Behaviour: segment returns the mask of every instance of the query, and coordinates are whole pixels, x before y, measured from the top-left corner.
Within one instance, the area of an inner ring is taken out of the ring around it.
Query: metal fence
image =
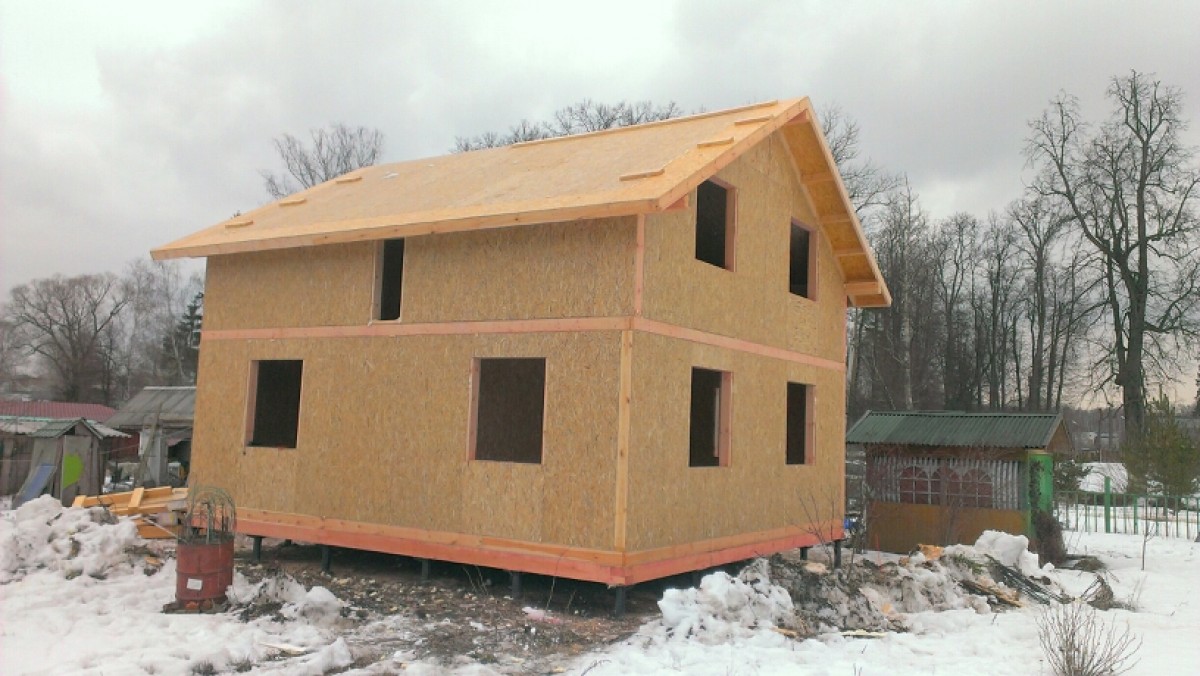
[[[1116,533],[1186,538],[1193,541],[1200,537],[1200,496],[1151,495],[1112,492],[1110,482],[1106,479],[1104,492],[1058,492],[1055,497],[1055,516],[1066,530],[1093,533]]]

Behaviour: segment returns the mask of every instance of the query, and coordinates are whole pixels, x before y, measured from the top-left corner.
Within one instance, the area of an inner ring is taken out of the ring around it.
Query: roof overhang
[[[772,135],[780,132],[791,151],[794,167],[841,269],[849,304],[859,307],[887,307],[892,300],[846,191],[808,98],[779,101],[579,135],[540,140],[494,149],[363,168],[230,219],[151,251],[156,260],[366,241],[546,223],[653,214],[687,207],[687,196],[702,182]]]

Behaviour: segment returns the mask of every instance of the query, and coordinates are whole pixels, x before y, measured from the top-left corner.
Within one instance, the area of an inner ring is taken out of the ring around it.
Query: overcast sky
[[[1092,120],[1107,114],[1102,94],[1110,77],[1134,69],[1149,71],[1186,91],[1186,116],[1200,118],[1200,3],[1013,2],[673,2],[654,0],[587,2],[195,2],[68,2],[0,0],[0,292],[39,276],[120,270],[126,262],[157,246],[267,201],[259,170],[278,170],[271,139],[285,132],[300,134],[336,121],[382,129],[386,162],[446,153],[457,136],[504,129],[521,118],[540,119],[579,99],[676,101],[684,110],[712,110],[770,99],[809,95],[818,106],[836,103],[861,124],[863,151],[888,169],[905,172],[935,219],[962,209],[982,216],[1017,197],[1022,187],[1024,126],[1062,89],[1078,95]]]

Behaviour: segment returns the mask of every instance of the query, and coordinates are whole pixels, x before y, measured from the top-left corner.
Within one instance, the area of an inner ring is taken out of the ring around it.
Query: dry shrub
[[[1096,610],[1084,603],[1076,602],[1051,607],[1038,620],[1039,640],[1052,671],[1057,676],[1097,676],[1123,674],[1133,668],[1137,662],[1134,657],[1141,646],[1141,639],[1126,626],[1123,631],[1101,620]]]

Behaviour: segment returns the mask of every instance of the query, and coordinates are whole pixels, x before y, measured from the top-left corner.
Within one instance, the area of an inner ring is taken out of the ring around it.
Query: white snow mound
[[[102,507],[82,508],[65,508],[52,496],[43,496],[22,505],[18,510],[0,513],[0,584],[19,579],[31,570],[46,569],[63,573],[68,579],[83,575],[100,579],[131,561],[126,549],[139,541],[136,525],[128,519],[117,520]]]
[[[761,626],[772,626],[791,623],[794,616],[792,599],[786,590],[770,582],[767,560],[759,559],[734,578],[723,572],[712,573],[703,578],[698,588],[667,590],[658,604],[662,614],[662,622],[671,637],[676,640],[691,638],[710,645],[725,643],[732,639],[752,635]]]

